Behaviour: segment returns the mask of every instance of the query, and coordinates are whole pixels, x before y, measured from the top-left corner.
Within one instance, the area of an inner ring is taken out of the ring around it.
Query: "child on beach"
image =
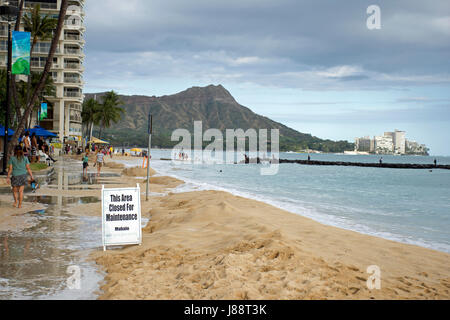
[[[11,183],[13,189],[14,203],[13,207],[21,208],[23,200],[23,194],[25,186],[27,183],[27,172],[33,182],[34,180],[33,175],[30,167],[30,163],[28,159],[24,155],[22,147],[18,146],[15,148],[14,155],[10,159],[8,163],[9,170],[7,176],[7,184]]]
[[[87,173],[89,164],[89,160],[87,152],[82,159],[83,165],[83,178],[87,179]]]

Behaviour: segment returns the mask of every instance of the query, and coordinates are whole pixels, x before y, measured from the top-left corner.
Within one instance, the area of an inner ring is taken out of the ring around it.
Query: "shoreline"
[[[143,245],[112,248],[104,253],[100,245],[80,252],[88,254],[88,260],[105,278],[97,285],[101,288],[95,292],[96,299],[215,300],[236,300],[365,299],[450,299],[450,254],[384,239],[327,225],[268,204],[222,191],[196,191],[173,193],[175,189],[185,184],[182,180],[167,176],[161,176],[152,169],[150,201],[145,202],[145,194],[141,195],[142,218],[150,221],[143,230]],[[114,177],[107,176],[85,189],[79,190],[77,185],[68,185],[60,189],[50,186],[39,189],[37,196],[84,197],[100,197],[101,183],[106,183],[108,188],[135,186],[138,182],[144,191],[146,168],[130,167],[115,162],[119,157],[108,161],[102,173],[116,173]],[[97,202],[64,206],[65,214],[75,217],[101,217],[101,204]],[[368,290],[367,285],[367,267],[377,265],[381,272],[381,290]],[[1,201],[7,201],[9,196],[3,195]],[[0,220],[0,229],[7,224]],[[27,227],[18,223],[15,227]],[[2,206],[1,211],[9,209]]]
[[[163,175],[168,176],[183,181],[185,185],[189,184],[193,186],[193,187],[182,188],[183,191],[178,191],[176,192],[208,191],[221,191],[229,193],[236,196],[246,198],[264,203],[285,211],[298,215],[305,218],[311,219],[319,223],[329,226],[355,232],[362,234],[409,245],[413,245],[428,249],[450,254],[448,247],[446,244],[427,241],[420,239],[413,239],[406,235],[392,233],[374,230],[370,227],[356,223],[357,224],[346,224],[338,220],[334,220],[331,222],[322,216],[314,214],[306,214],[295,209],[291,205],[287,205],[276,199],[263,199],[259,196],[248,191],[243,191],[226,186],[226,187],[214,185],[213,184],[194,180],[180,176],[175,173],[169,172],[164,172]],[[118,160],[120,161],[133,159],[132,157],[124,157]],[[168,161],[162,159],[159,161]]]
[[[450,299],[450,255],[444,252],[398,242],[322,224],[311,219],[275,207],[266,203],[233,195],[222,191],[201,191],[174,193],[169,191],[167,195],[152,197],[150,211],[144,213],[152,218],[143,231],[143,246],[93,253],[92,257],[107,274],[100,299],[211,299],[215,300],[238,299],[392,299]],[[366,282],[369,276],[367,267],[377,265],[381,268],[382,290],[368,290]],[[169,177],[158,177],[161,183]]]

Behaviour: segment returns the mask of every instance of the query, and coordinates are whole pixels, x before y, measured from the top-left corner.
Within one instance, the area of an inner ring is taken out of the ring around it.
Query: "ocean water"
[[[175,192],[182,192],[198,190],[224,190],[240,196],[256,199],[325,224],[401,242],[425,247],[450,253],[450,170],[422,170],[321,166],[305,166],[293,164],[280,164],[278,174],[271,176],[264,176],[260,174],[261,165],[207,164],[196,165],[179,161],[162,161],[161,158],[171,158],[171,150],[152,150],[152,166],[162,175],[169,175],[186,181],[185,185],[179,187]],[[312,154],[312,160],[362,162],[378,162],[381,156],[361,156],[318,154]],[[433,163],[434,157],[404,156],[383,156],[384,163]],[[280,159],[306,159],[308,155],[303,154],[281,153]],[[438,164],[450,164],[450,157],[437,157]],[[143,163],[140,159],[124,162],[130,166]]]

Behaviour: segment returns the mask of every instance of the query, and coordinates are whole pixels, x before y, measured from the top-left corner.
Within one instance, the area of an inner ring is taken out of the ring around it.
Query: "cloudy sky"
[[[111,0],[98,1],[86,0],[86,49],[85,71],[86,92],[95,92],[113,89],[123,94],[163,95],[177,93],[190,87],[223,84],[238,102],[261,114],[283,123],[299,131],[334,140],[344,139],[352,141],[359,136],[372,136],[399,129],[407,131],[407,138],[427,144],[434,155],[450,155],[450,1],[446,0],[344,0],[339,1],[303,0]],[[381,29],[369,30],[367,26],[367,7],[377,4],[381,11]]]

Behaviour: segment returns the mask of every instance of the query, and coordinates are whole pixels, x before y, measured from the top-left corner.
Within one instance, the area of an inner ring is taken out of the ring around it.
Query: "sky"
[[[299,131],[325,139],[354,141],[356,137],[381,135],[385,132],[397,129],[407,131],[407,139],[426,144],[431,150],[431,155],[450,155],[450,1],[446,0],[343,0],[339,1],[269,0],[108,0],[100,1],[86,0],[85,89],[87,93],[115,90],[121,94],[158,96],[174,94],[194,86],[222,85],[242,104],[258,114],[266,116]],[[380,29],[369,29],[367,20],[372,23],[373,11],[367,11],[370,5],[377,5],[380,10]]]

